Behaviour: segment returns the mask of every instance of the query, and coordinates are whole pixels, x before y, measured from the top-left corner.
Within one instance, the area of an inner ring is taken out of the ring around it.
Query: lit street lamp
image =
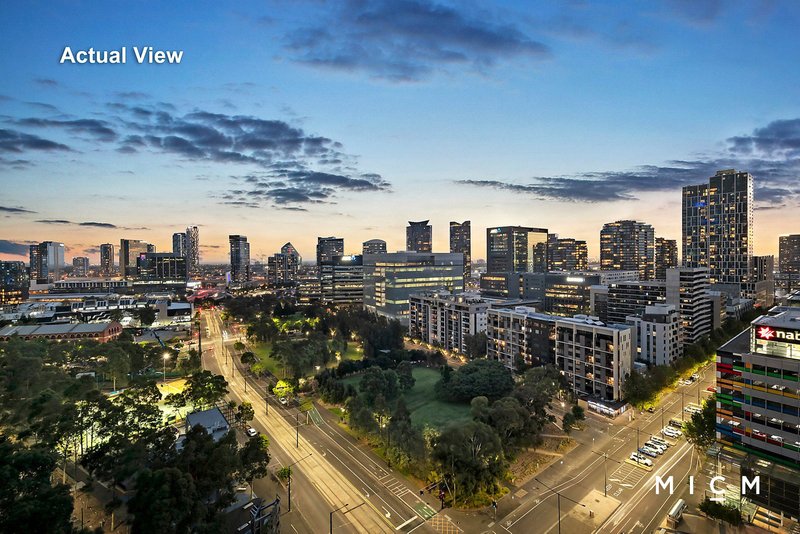
[[[163,361],[163,381],[165,384],[166,380],[166,362],[170,357],[169,353],[164,353],[162,357]]]

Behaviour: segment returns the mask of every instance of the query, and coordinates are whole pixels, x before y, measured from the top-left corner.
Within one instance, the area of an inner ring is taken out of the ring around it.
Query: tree
[[[715,396],[711,395],[704,403],[701,412],[693,414],[690,420],[685,423],[685,435],[688,441],[700,452],[704,451],[713,445],[716,440],[716,407]]]
[[[56,466],[56,458],[52,452],[42,447],[27,449],[20,444],[10,442],[5,435],[0,435],[0,532],[40,532],[71,533],[72,529],[70,521],[73,505],[68,486],[61,484],[51,485],[50,477]]]
[[[128,509],[134,516],[131,529],[134,534],[155,532],[174,533],[189,533],[201,522],[205,515],[203,500],[197,493],[191,475],[171,467],[154,471],[146,470],[139,474],[136,481],[136,492],[128,504]]]
[[[397,374],[392,370],[382,370],[380,367],[374,366],[368,369],[363,375],[359,384],[359,389],[366,405],[373,406],[378,396],[382,396],[384,400],[388,402],[393,400],[399,395]]]
[[[254,419],[255,413],[253,406],[250,402],[244,401],[236,408],[234,416],[236,424],[241,427],[242,427]]]
[[[134,312],[136,317],[143,326],[150,326],[155,321],[156,317],[156,310],[148,306],[138,309]]]
[[[528,412],[519,402],[516,398],[510,397],[503,397],[495,402],[489,410],[489,420],[490,424],[496,431],[504,443],[510,444],[522,440],[525,436],[529,428],[527,424],[530,417]]]
[[[236,341],[233,346],[234,350],[239,351],[244,351],[245,347],[244,343],[243,343],[240,341]]]
[[[437,392],[443,399],[460,402],[466,402],[477,396],[485,396],[490,399],[497,399],[510,393],[514,387],[514,381],[510,371],[500,362],[496,360],[474,360],[464,365],[454,372],[446,383],[443,377],[440,381],[442,385],[437,388]]]
[[[223,398],[229,393],[228,384],[222,375],[215,375],[209,371],[204,370],[193,373],[187,381],[184,389],[182,393],[171,394],[167,396],[167,402],[173,406],[180,407],[190,404],[194,407],[203,409],[214,404]]]
[[[408,361],[402,361],[397,365],[396,371],[401,391],[407,391],[413,388],[415,381],[412,371],[412,364]]]
[[[533,428],[533,433],[538,433],[546,424],[555,420],[549,412],[552,408],[551,403],[553,398],[564,386],[564,379],[560,372],[555,366],[550,365],[527,370],[523,376],[522,383],[515,389],[513,394],[528,411],[531,417],[529,423]]]
[[[287,381],[283,380],[279,380],[273,389],[273,392],[276,396],[281,397],[289,398],[293,396],[294,392],[294,386]]]
[[[573,404],[571,411],[576,421],[581,421],[585,419],[585,412],[583,408],[576,404],[574,406]]]
[[[490,421],[490,404],[488,398],[484,396],[477,396],[472,399],[470,404],[471,408],[471,415],[474,420],[488,424]]]
[[[269,439],[264,434],[260,434],[251,437],[239,451],[241,466],[240,476],[252,487],[252,483],[256,479],[262,478],[268,474],[268,465],[270,461],[269,444]]]
[[[486,356],[487,350],[488,337],[485,332],[479,332],[474,335],[467,335],[464,339],[466,347],[466,353],[469,358],[472,359],[482,358]]]
[[[706,496],[699,506],[700,511],[704,513],[709,517],[721,520],[735,526],[741,525],[742,521],[741,512],[733,505],[725,504],[712,500]]]
[[[251,365],[257,362],[258,360],[257,356],[252,352],[248,351],[247,351],[241,354],[241,360],[244,365]]]
[[[572,427],[576,422],[575,417],[572,412],[568,412],[563,415],[562,421],[562,430],[567,434],[571,433]]]

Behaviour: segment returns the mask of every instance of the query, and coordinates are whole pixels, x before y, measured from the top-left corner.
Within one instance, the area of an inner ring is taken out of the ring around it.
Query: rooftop
[[[768,326],[787,329],[800,330],[800,308],[794,307],[777,307],[771,309],[768,315],[764,315],[752,321],[751,325]]]

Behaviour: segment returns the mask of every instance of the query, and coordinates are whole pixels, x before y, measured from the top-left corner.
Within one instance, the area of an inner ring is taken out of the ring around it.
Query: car
[[[678,428],[678,429],[682,428],[683,424],[683,422],[679,420],[675,419],[670,419],[669,424],[672,427]]]
[[[655,450],[660,454],[662,454],[666,451],[666,447],[655,442],[651,440],[646,441],[644,445],[654,449]]]
[[[645,446],[638,448],[638,452],[644,454],[653,458],[656,458],[658,455],[657,451],[651,448]]]
[[[654,413],[655,411],[654,407],[651,406],[647,408],[647,412],[650,413]]]
[[[636,452],[632,452],[630,456],[631,460],[637,463],[648,466],[652,466],[652,460]]]
[[[670,446],[670,444],[665,440],[658,436],[652,436],[649,441],[652,441],[660,445],[665,448]]]
[[[280,403],[285,406],[288,404],[288,399],[287,401],[286,397],[280,397],[279,400]]]
[[[676,429],[668,427],[663,428],[661,433],[671,438],[676,439],[680,436],[680,433]]]
[[[691,377],[694,380],[699,380],[700,377],[699,374],[695,373],[696,374],[692,374]]]
[[[247,427],[246,431],[246,435],[250,437],[253,437],[257,435],[259,433],[252,427]]]
[[[710,386],[706,388],[707,391],[716,393],[716,387],[714,386]]]

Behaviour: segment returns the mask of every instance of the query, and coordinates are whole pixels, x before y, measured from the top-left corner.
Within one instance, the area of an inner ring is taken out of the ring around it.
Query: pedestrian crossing
[[[401,498],[406,495],[412,493],[403,482],[399,481],[391,475],[386,475],[378,480],[393,494],[397,497]]]

